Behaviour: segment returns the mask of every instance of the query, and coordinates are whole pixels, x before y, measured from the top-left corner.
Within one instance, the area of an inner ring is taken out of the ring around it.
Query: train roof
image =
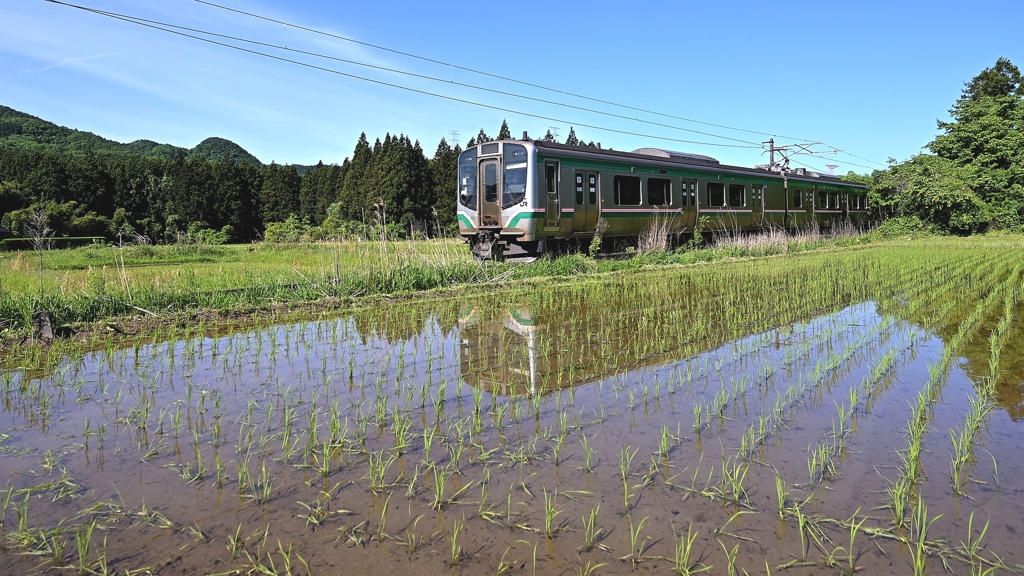
[[[835,175],[828,175],[800,168],[785,174],[765,169],[726,165],[711,157],[695,154],[668,151],[656,148],[643,148],[630,152],[568,145],[540,140],[528,140],[520,142],[531,143],[539,149],[584,158],[588,157],[596,159],[617,159],[623,161],[637,161],[648,165],[675,166],[684,166],[707,170],[755,175],[772,178],[811,182],[823,182],[861,188],[867,188],[863,184],[845,181]]]

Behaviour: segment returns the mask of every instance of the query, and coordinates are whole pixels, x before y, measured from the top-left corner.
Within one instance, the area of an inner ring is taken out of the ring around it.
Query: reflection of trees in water
[[[653,366],[661,366],[706,352],[743,338],[807,319],[805,314],[799,317],[779,316],[773,324],[734,321],[744,315],[733,314],[731,323],[721,314],[677,301],[650,307],[580,306],[573,312],[548,308],[546,314],[535,314],[532,308],[521,307],[489,312],[480,307],[463,312],[461,356],[462,377],[466,383],[485,391],[507,396],[547,393],[566,387],[590,383],[618,374]],[[826,310],[825,315],[839,311]]]
[[[1014,421],[1024,419],[1024,327],[1021,323],[1024,306],[1018,306],[1005,343],[1000,355],[998,378],[996,384],[996,404],[1007,412]],[[975,294],[961,293],[962,301],[955,304],[944,318],[938,317],[937,311],[942,307],[939,301],[933,302],[912,314],[907,314],[904,301],[884,300],[879,305],[880,313],[889,313],[906,321],[926,327],[945,343],[950,341],[957,333],[961,323],[979,303]],[[990,344],[989,339],[992,329],[1003,315],[1004,307],[1001,300],[983,317],[978,328],[961,350],[959,364],[976,387],[989,377]]]
[[[432,319],[445,334],[450,333],[456,326],[459,310],[459,303],[452,299],[431,301],[425,305],[423,302],[385,302],[356,312],[353,317],[356,328],[364,340],[369,337],[375,335],[390,342],[409,340],[421,335],[426,331],[428,324]]]

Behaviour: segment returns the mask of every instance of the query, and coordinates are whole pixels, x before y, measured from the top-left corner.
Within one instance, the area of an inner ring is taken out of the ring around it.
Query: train
[[[655,224],[671,230],[671,240],[677,241],[695,233],[742,232],[775,229],[795,230],[815,226],[826,231],[844,222],[860,227],[871,220],[866,186],[801,168],[782,171],[724,165],[712,157],[654,148],[643,148],[629,152],[527,139],[484,142],[461,151],[458,162],[457,218],[461,237],[469,244],[475,259],[484,260],[539,256],[547,253],[569,251],[593,244],[596,235],[602,249],[626,249]]]

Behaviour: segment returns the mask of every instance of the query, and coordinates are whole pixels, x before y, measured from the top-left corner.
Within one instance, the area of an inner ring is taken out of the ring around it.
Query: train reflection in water
[[[547,372],[548,358],[539,359],[537,327],[528,309],[509,309],[498,319],[483,318],[481,308],[476,306],[463,311],[458,321],[461,332],[461,371],[464,381],[472,386],[504,396],[533,395],[544,388],[539,381],[538,372]]]
[[[512,307],[501,311],[475,306],[463,309],[459,315],[461,375],[465,383],[491,393],[503,396],[515,396],[544,394],[573,385],[585,384],[645,367],[661,366],[717,348],[731,339],[727,334],[716,334],[707,339],[683,341],[663,334],[659,342],[653,343],[650,332],[655,325],[676,320],[678,309],[602,311],[591,315],[586,308],[570,318],[556,314],[551,322],[537,316],[527,307]],[[645,342],[645,346],[637,346],[637,342]]]

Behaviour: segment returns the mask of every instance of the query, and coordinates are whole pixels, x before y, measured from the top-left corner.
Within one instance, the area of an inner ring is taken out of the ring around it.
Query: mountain
[[[214,161],[226,159],[259,167],[263,164],[254,156],[232,141],[216,137],[208,138],[191,149],[158,143],[150,140],[139,140],[126,144],[107,139],[93,133],[64,127],[0,104],[0,145],[26,149],[39,148],[75,153],[83,153],[88,150],[98,153],[168,159],[179,153],[185,154],[189,158],[204,158]]]
[[[204,140],[188,152],[187,157],[192,158],[197,157],[204,158],[210,161],[232,160],[237,163],[247,163],[257,167],[262,166],[262,163],[254,156],[237,144],[227,139],[216,137],[212,137]]]

